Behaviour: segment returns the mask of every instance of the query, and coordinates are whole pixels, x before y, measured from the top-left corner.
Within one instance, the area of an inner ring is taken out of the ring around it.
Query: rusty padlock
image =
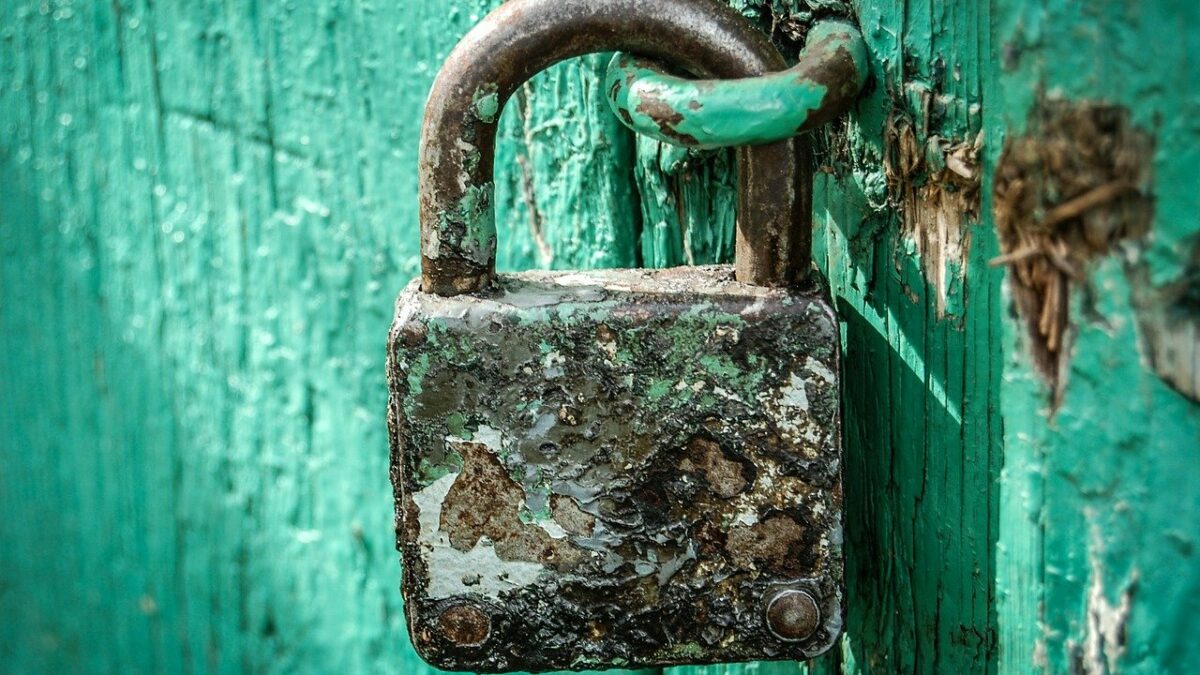
[[[739,211],[736,266],[495,275],[492,179],[496,121],[506,99],[523,81],[557,61],[587,52],[621,50],[652,57],[703,76],[749,77],[784,68],[782,57],[741,15],[709,0],[509,0],[467,35],[450,55],[430,94],[421,142],[420,185],[423,275],[400,295],[389,347],[391,466],[406,615],[411,638],[422,658],[442,669],[482,671],[573,669],[808,658],[829,649],[841,630],[843,610],[838,327],[826,290],[810,275],[811,173],[802,141],[790,140],[739,149]]]

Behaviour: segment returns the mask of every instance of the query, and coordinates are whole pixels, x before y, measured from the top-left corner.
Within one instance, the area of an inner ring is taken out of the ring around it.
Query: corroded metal
[[[838,328],[824,288],[774,289],[735,282],[731,266],[701,268],[503,275],[490,293],[447,298],[422,292],[416,282],[401,295],[389,346],[390,414],[398,539],[403,556],[405,604],[411,637],[423,658],[440,668],[483,671],[571,669],[806,658],[828,649],[843,622]]]
[[[799,641],[809,638],[820,626],[821,614],[819,605],[812,595],[802,590],[786,589],[778,593],[769,601],[766,611],[766,620],[768,628],[773,635],[782,640],[789,641]]]
[[[826,291],[810,279],[811,174],[806,143],[791,139],[739,150],[740,187],[736,266],[662,271],[613,271],[495,276],[492,177],[496,119],[517,85],[557,60],[589,51],[622,49],[651,56],[703,77],[748,77],[782,69],[784,61],[763,36],[725,5],[709,0],[509,0],[467,36],[449,57],[431,93],[422,135],[420,170],[423,275],[401,295],[389,345],[390,424],[399,550],[403,553],[405,610],[412,639],[422,657],[443,669],[484,671],[574,669],[805,658],[827,650],[842,628],[842,565],[838,330]]]
[[[423,290],[447,296],[483,290],[493,278],[496,246],[493,199],[494,141],[500,112],[511,94],[532,75],[563,59],[590,52],[620,50],[651,57],[701,77],[734,78],[756,76],[786,68],[786,63],[767,38],[727,5],[710,0],[509,0],[472,29],[447,58],[431,91],[421,136],[420,185]],[[772,287],[802,282],[809,271],[811,244],[811,174],[805,141],[788,140],[739,150],[739,195],[736,245],[739,280]]]
[[[813,25],[797,64],[787,70],[749,78],[696,80],[675,76],[651,59],[618,53],[610,64],[606,78],[609,103],[622,122],[635,131],[668,143],[689,147],[712,148],[766,143],[785,139],[825,123],[849,109],[866,82],[868,67],[865,44],[857,28],[844,20],[827,20]]]

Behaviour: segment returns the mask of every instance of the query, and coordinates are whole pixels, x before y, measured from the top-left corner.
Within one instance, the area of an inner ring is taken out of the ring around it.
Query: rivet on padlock
[[[506,99],[523,81],[557,61],[587,52],[621,50],[656,58],[706,77],[751,77],[784,67],[778,52],[737,13],[715,2],[688,0],[509,0],[477,26],[450,55],[430,95],[421,145],[422,279],[401,293],[389,346],[389,410],[398,543],[403,559],[403,592],[410,636],[422,657],[442,669],[484,671],[573,669],[809,658],[832,646],[843,623],[838,327],[825,290],[809,276],[811,171],[795,139],[740,149],[737,266],[495,275],[491,191],[496,121]]]

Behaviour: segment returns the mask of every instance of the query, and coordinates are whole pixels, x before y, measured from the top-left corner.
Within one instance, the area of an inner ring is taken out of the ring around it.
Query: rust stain
[[[451,545],[459,551],[469,552],[484,536],[494,543],[496,553],[502,560],[535,562],[567,568],[583,559],[582,552],[562,540],[553,539],[542,528],[521,522],[518,508],[526,498],[521,486],[512,480],[502,463],[484,444],[463,442],[455,444],[463,457],[463,467],[446,497],[441,514],[441,530],[448,532]]]
[[[550,504],[554,519],[565,531],[573,535],[590,536],[594,533],[596,518],[582,510],[573,499],[562,495],[552,495]]]
[[[704,476],[709,490],[720,498],[731,498],[746,489],[748,482],[741,463],[727,457],[717,441],[701,436],[696,436],[688,444],[687,453],[679,463],[679,469],[684,472],[698,472]]]
[[[653,119],[663,135],[669,138],[674,139],[684,146],[693,146],[697,144],[697,139],[691,135],[678,131],[677,127],[684,119],[683,114],[675,109],[668,103],[655,97],[649,92],[643,92],[635,111]]]
[[[779,574],[799,574],[803,572],[800,554],[804,548],[805,528],[793,518],[783,514],[776,514],[753,525],[739,525],[732,528],[728,534],[726,549],[737,565],[763,567]]]
[[[458,605],[449,607],[440,615],[438,625],[444,635],[459,644],[468,646],[482,644],[491,632],[490,621],[486,615],[478,609],[469,605]]]

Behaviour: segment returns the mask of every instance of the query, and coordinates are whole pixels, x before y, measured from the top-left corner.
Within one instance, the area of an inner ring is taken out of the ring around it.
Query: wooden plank
[[[1200,464],[1200,409],[1194,395],[1169,383],[1181,371],[1155,372],[1151,356],[1156,337],[1155,316],[1167,310],[1185,326],[1200,321],[1196,306],[1180,299],[1196,290],[1197,164],[1200,159],[1200,129],[1195,122],[1200,94],[1184,84],[1200,78],[1200,66],[1191,55],[1200,47],[1200,38],[1192,28],[1200,17],[1200,6],[1186,2],[1106,3],[1087,7],[1051,0],[1037,3],[997,2],[995,38],[1001,48],[988,95],[1003,102],[987,109],[985,122],[997,153],[1002,139],[1029,132],[1032,112],[1047,99],[1078,105],[1101,103],[1126,109],[1134,126],[1154,137],[1150,187],[1155,209],[1148,235],[1094,261],[1088,278],[1091,291],[1075,290],[1069,312],[1077,331],[1065,367],[1062,403],[1052,415],[1047,384],[1030,364],[1030,337],[1021,323],[1004,322],[1005,390],[1001,399],[1005,442],[997,580],[1003,668],[1008,671],[1103,673],[1189,672],[1200,666],[1200,649],[1186,627],[1199,611],[1200,570],[1195,561],[1200,526]],[[1195,345],[1195,334],[1180,336]]]
[[[394,294],[416,270],[415,152],[420,107],[439,60],[495,0],[312,3],[124,0],[107,4],[0,2],[0,474],[0,661],[14,672],[426,672],[403,636],[383,426],[383,343]],[[675,670],[681,675],[753,672],[1172,672],[1200,666],[1189,628],[1200,586],[1194,558],[1200,522],[1200,410],[1176,376],[1153,370],[1183,358],[1150,358],[1150,345],[1194,344],[1194,332],[1162,336],[1152,332],[1166,309],[1185,328],[1197,322],[1185,292],[1194,284],[1200,96],[1194,90],[1200,9],[1175,0],[1085,6],[1065,0],[909,0],[904,3],[852,2],[871,50],[875,89],[821,147],[816,195],[817,255],[845,320],[846,518],[850,617],[840,650],[810,667],[767,663]],[[734,190],[726,153],[692,156],[628,136],[608,115],[598,91],[601,56],[541,76],[507,112],[498,163],[502,267],[660,265],[729,258]],[[999,268],[989,191],[1004,139],[1025,131],[1030,109],[1045,96],[1116,103],[1155,138],[1152,235],[1095,266],[1092,295],[1077,291],[1070,314],[1079,325],[1061,406],[1051,418],[1047,386],[1031,364],[1028,341]],[[981,205],[966,218],[942,166],[983,130]],[[813,2],[737,2],[789,47]]]
[[[0,658],[12,672],[429,672],[408,646],[401,615],[384,426],[383,346],[395,293],[416,272],[415,151],[422,103],[438,62],[486,7],[481,3],[400,3],[386,7],[339,3],[129,2],[43,5],[17,1],[0,8],[1,174],[4,178],[0,318],[3,443],[0,502],[3,525]],[[546,214],[545,234],[557,265],[634,263],[630,136],[581,152],[618,125],[578,93],[594,84],[605,62],[596,56],[583,68],[560,68],[531,86],[530,112],[511,111],[500,163],[510,169],[521,151],[531,177],[505,169],[506,266],[526,266],[535,259],[521,199],[531,189]],[[593,242],[613,243],[597,254]]]

